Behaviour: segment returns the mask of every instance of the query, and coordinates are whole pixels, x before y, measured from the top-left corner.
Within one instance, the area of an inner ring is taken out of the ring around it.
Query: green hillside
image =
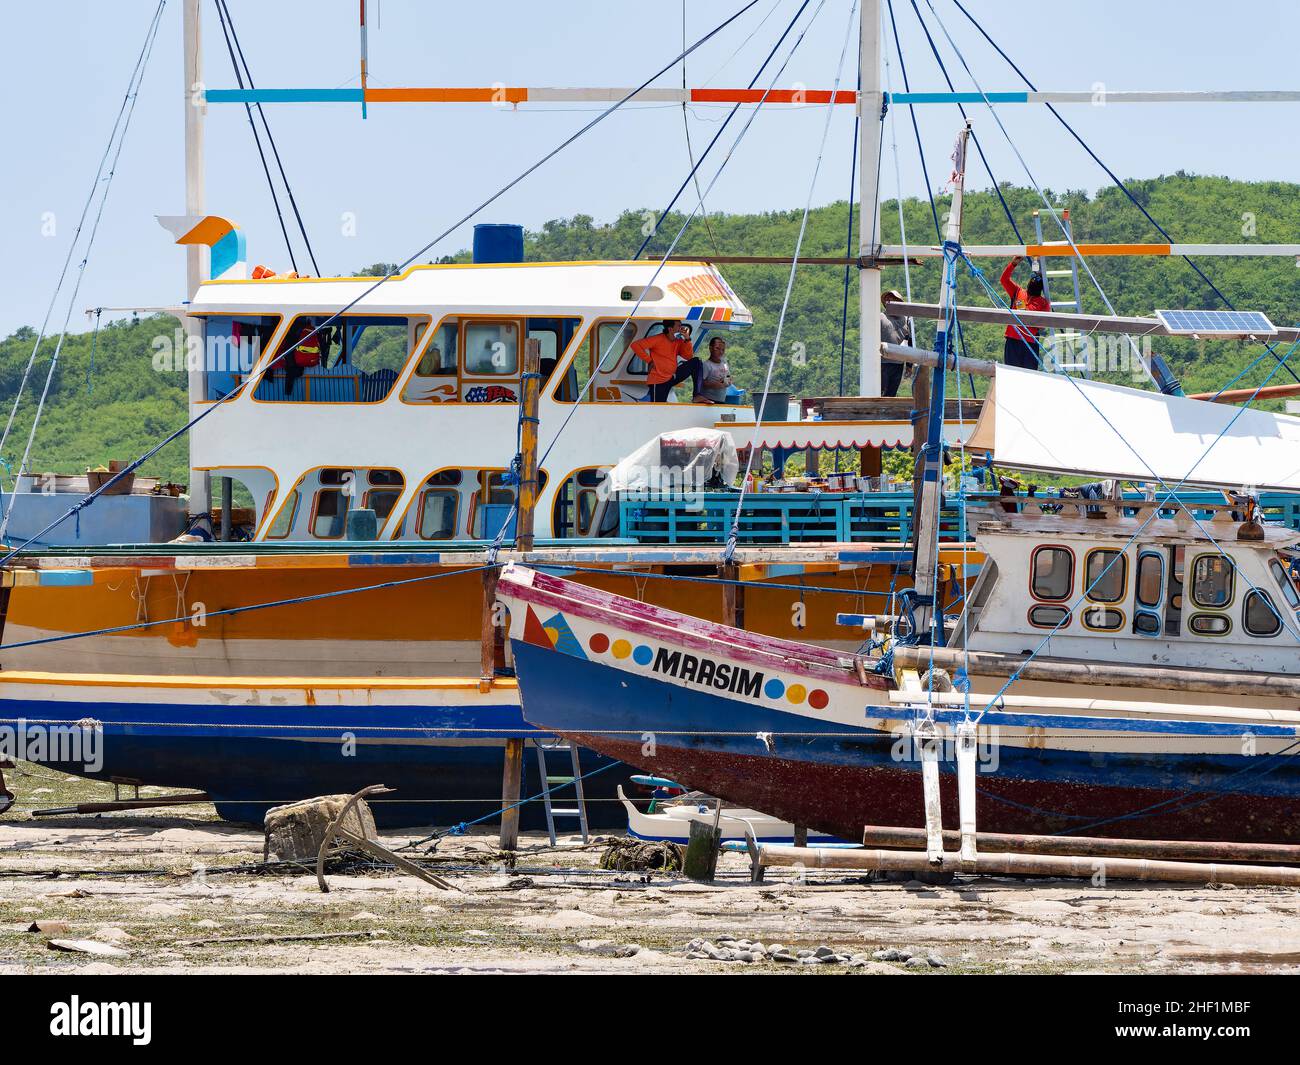
[[[176,322],[160,316],[104,326],[93,340],[90,332],[67,336],[33,453],[32,467],[76,472],[114,458],[133,458],[185,420],[184,374],[154,370],[153,352],[174,342]],[[1131,183],[1134,193],[1180,242],[1290,242],[1300,233],[1300,186],[1275,182],[1255,184],[1182,174]],[[808,266],[798,272],[772,387],[805,395],[834,394],[839,387],[843,269]],[[1221,304],[1182,260],[1142,258],[1095,261],[1093,269],[1119,314],[1149,314],[1155,307],[1213,307]],[[1199,265],[1237,306],[1265,311],[1279,325],[1300,321],[1300,270],[1291,260],[1261,259],[1204,260]],[[723,272],[755,313],[756,327],[734,340],[729,352],[733,373],[742,387],[760,387],[789,271],[781,266],[731,266]],[[550,222],[527,238],[529,259],[628,258],[641,243],[645,212],[629,211],[607,226],[582,215]],[[712,238],[698,219],[678,247],[678,253],[789,255],[798,231],[799,210],[752,215],[711,215]],[[1055,196],[1056,205],[1070,208],[1078,241],[1119,242],[1160,240],[1159,236],[1119,190],[1108,189],[1094,196],[1074,191]],[[1158,347],[1190,392],[1223,385],[1260,355],[1258,345],[1164,341]],[[1012,243],[1015,238],[996,196],[990,190],[968,196],[963,237],[970,243]],[[813,211],[803,249],[806,256],[842,255],[846,236],[846,205],[842,202]],[[25,327],[0,343],[0,418],[6,419],[36,333]],[[2,459],[14,466],[21,454],[54,341],[45,341]],[[932,243],[936,234],[928,200],[907,200],[903,203],[909,241]],[[1032,212],[1039,204],[1034,191],[1005,185],[1002,191],[1025,238],[1033,240]],[[145,471],[172,480],[185,480],[185,448],[182,440],[152,459]],[[966,330],[967,353],[988,358],[1001,350],[1001,328],[974,325]],[[856,276],[851,289],[845,377],[850,391],[856,382]],[[911,273],[915,298],[933,302],[938,292],[938,266],[932,263]],[[882,241],[899,242],[898,205],[890,200],[880,209]],[[661,254],[681,224],[682,216],[669,216],[647,252]],[[988,304],[980,285],[964,271],[959,283],[962,303]],[[1239,381],[1242,386],[1261,382],[1275,363],[1268,357]],[[885,288],[905,289],[902,268],[886,270]],[[1104,312],[1100,297],[1087,285],[1084,309]],[[985,263],[993,286],[1002,263]],[[1292,380],[1284,368],[1273,379],[1274,384]]]

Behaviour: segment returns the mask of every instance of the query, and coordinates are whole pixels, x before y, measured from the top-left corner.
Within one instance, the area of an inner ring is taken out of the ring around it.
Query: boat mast
[[[201,0],[183,0],[185,199],[185,214],[190,217],[202,216],[204,209],[204,159],[203,155],[205,103],[201,64]],[[187,315],[182,321],[186,344],[186,364],[188,368],[188,398],[192,416],[194,406],[205,401],[205,377],[202,357],[194,367],[190,352],[203,353],[201,324]],[[193,469],[192,444],[188,444],[191,450],[189,477],[189,512],[191,517],[209,514],[211,505],[210,480],[207,471]],[[203,274],[203,250],[199,244],[186,246],[186,301],[192,301],[196,295]]]
[[[947,367],[953,356],[953,338],[948,329],[949,310],[955,306],[956,262],[960,249],[966,153],[971,128],[969,121],[959,134],[953,156],[953,195],[944,236],[944,272],[935,342],[936,361],[932,371],[926,442],[923,454],[919,514],[913,529],[914,559],[915,632],[920,641],[943,645],[942,619],[937,617],[937,541],[943,494],[943,432],[946,401],[945,391]]]
[[[862,396],[881,396],[880,314],[881,300],[881,272],[875,261],[875,220],[879,202],[878,183],[880,140],[875,131],[882,107],[881,62],[881,15],[880,0],[862,0],[861,8],[859,69],[860,83],[858,107],[859,129],[859,251],[861,260],[873,265],[860,267],[860,368],[859,391]]]

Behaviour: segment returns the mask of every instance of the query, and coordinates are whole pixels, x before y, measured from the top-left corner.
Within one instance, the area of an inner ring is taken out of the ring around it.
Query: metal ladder
[[[1038,258],[1038,269],[1043,279],[1044,295],[1050,302],[1053,311],[1081,312],[1081,292],[1077,256],[1069,255],[1069,268],[1047,269],[1045,257]],[[1058,213],[1068,239],[1044,240],[1041,211],[1033,211],[1033,217],[1037,244],[1046,247],[1069,247],[1073,239],[1072,228],[1068,209],[1062,209]],[[1073,353],[1082,334],[1074,329],[1050,329],[1048,332],[1053,351],[1060,356],[1067,347]],[[1070,278],[1073,294],[1073,299],[1056,300],[1051,294],[1051,278]],[[1091,377],[1091,370],[1085,359],[1081,362],[1058,362],[1054,368],[1056,372],[1081,372],[1084,377]]]
[[[534,742],[550,841],[552,847],[558,843],[555,822],[556,817],[578,817],[583,843],[589,842],[589,830],[578,748],[560,738],[544,739],[535,737]],[[547,762],[548,752],[569,752],[572,771],[572,776],[550,774]],[[555,808],[552,798],[552,787],[562,787],[570,784],[574,785],[576,806],[569,808]]]

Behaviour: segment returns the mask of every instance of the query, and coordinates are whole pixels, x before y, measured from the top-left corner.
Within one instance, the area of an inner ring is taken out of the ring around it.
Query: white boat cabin
[[[522,354],[529,339],[541,344],[540,449],[546,455],[536,523],[538,537],[599,536],[616,516],[599,489],[604,471],[657,434],[689,427],[710,427],[729,414],[741,423],[754,421],[749,406],[692,404],[689,380],[664,402],[651,402],[646,363],[631,350],[632,341],[661,332],[665,319],[683,321],[702,360],[711,338],[752,324],[752,315],[713,266],[705,262],[666,264],[656,276],[654,262],[524,263],[417,265],[377,287],[317,335],[318,352],[280,354],[374,285],[376,278],[221,278],[203,283],[187,312],[203,324],[204,366],[191,371],[191,398],[196,406],[229,400],[192,430],[191,465],[215,478],[229,477],[251,497],[253,540],[342,540],[353,508],[374,510],[380,540],[437,541],[492,538],[507,519],[516,494],[508,469],[516,453]]]
[[[977,510],[977,542],[987,558],[955,633],[967,632],[968,649],[1028,655],[1048,640],[1041,653],[1050,657],[1293,674],[1300,664],[1300,595],[1294,566],[1300,534],[1278,526],[1243,523],[1240,503],[1211,508],[1213,516],[1195,521],[1182,510],[1155,510],[1157,505],[1052,499],[1045,507],[1026,504],[1022,513]]]

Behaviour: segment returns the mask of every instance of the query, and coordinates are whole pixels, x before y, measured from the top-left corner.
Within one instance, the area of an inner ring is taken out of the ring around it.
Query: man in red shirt
[[[693,402],[707,404],[713,402],[702,394],[703,364],[695,355],[693,346],[682,324],[676,320],[664,320],[662,333],[633,342],[632,350],[650,366],[647,378],[654,402],[665,402],[676,384],[690,378],[693,386]]]
[[[1022,288],[1017,285],[1012,276],[1023,257],[1018,256],[1011,259],[1002,272],[1001,283],[1010,298],[1011,308],[1016,311],[1051,311],[1051,304],[1043,295],[1043,279],[1037,272],[1032,273],[1027,287]],[[1011,324],[1005,329],[1004,354],[1004,364],[1037,371],[1042,368],[1038,338],[1038,330]]]

